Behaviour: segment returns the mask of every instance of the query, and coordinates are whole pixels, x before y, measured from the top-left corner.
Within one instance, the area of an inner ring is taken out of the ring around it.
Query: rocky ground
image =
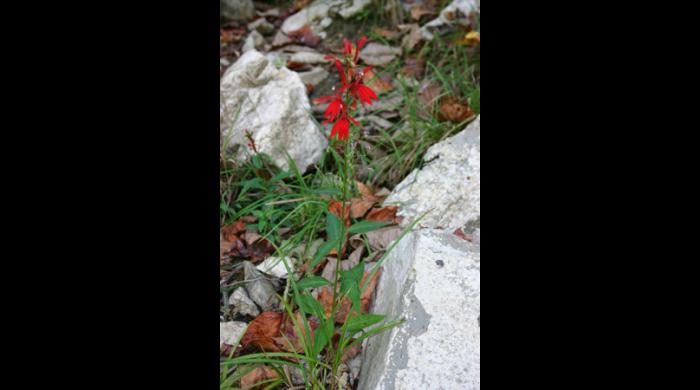
[[[480,381],[480,4],[476,0],[416,1],[325,0],[285,2],[222,0],[221,45],[221,311],[220,316],[221,388],[398,389],[479,389]],[[360,107],[355,117],[362,126],[348,151],[341,142],[329,139],[329,127],[320,125],[327,106],[313,103],[313,99],[330,94],[339,77],[327,55],[340,56],[344,37],[354,42],[366,35],[370,42],[359,51],[359,63],[375,67],[362,78],[380,97],[372,106]],[[354,279],[360,289],[337,300],[327,280]],[[352,160],[352,177],[344,181],[340,162],[347,156]],[[346,203],[339,201],[347,189],[351,194]]]

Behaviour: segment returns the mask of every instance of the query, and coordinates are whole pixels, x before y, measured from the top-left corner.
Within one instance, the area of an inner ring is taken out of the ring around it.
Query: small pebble
[[[443,267],[444,265],[444,264],[443,260],[437,260],[436,263],[439,267]]]

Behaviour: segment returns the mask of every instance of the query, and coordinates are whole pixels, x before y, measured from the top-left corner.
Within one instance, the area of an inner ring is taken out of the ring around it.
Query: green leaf
[[[350,226],[348,230],[349,234],[365,233],[376,230],[391,224],[391,222],[383,221],[382,222],[378,221],[361,221]]]
[[[360,262],[358,265],[346,271],[341,271],[341,294],[349,293],[347,294],[352,303],[354,308],[358,313],[360,310],[360,292],[359,287],[364,271],[364,262]]]
[[[244,181],[240,184],[242,188],[240,193],[238,196],[239,199],[251,189],[257,189],[264,190],[264,187],[261,179],[256,177],[256,178]]]
[[[317,252],[314,256],[310,265],[306,270],[313,270],[320,261],[328,255],[333,248],[337,246],[335,242],[331,241],[323,244],[318,248]]]
[[[358,286],[363,276],[365,265],[363,260],[358,265],[348,270],[341,270],[341,281],[345,280],[348,282],[353,282]]]
[[[271,183],[274,183],[278,181],[282,180],[291,176],[291,173],[287,171],[281,171],[273,176],[270,180]]]
[[[361,296],[359,288],[359,286],[355,284],[351,284],[348,294],[349,299],[351,300],[352,304],[354,310],[359,313],[361,311],[360,300]]]
[[[333,213],[327,212],[327,222],[326,229],[329,240],[337,243],[340,237],[341,233],[341,222]]]
[[[353,317],[349,317],[347,321],[346,329],[350,334],[354,334],[369,326],[373,325],[383,320],[386,316],[374,314],[364,314],[362,315],[358,315]]]
[[[313,357],[318,356],[326,345],[332,338],[334,327],[333,320],[328,320],[322,319],[322,324],[314,334]]]
[[[317,276],[310,276],[301,280],[296,283],[298,289],[301,290],[308,288],[314,288],[326,285],[330,285],[329,281],[321,277]]]
[[[326,188],[321,188],[313,189],[310,191],[312,194],[321,195],[325,195],[333,197],[338,197],[342,195],[341,191],[335,188],[329,187],[324,187]]]
[[[405,320],[399,320],[393,321],[376,327],[364,333],[360,336],[352,341],[347,347],[351,347],[360,343],[366,339],[391,328],[402,324]]]
[[[312,296],[299,294],[300,295],[295,295],[295,300],[298,305],[304,312],[312,314],[319,318],[323,318],[325,314],[324,310],[321,304],[315,299]]]

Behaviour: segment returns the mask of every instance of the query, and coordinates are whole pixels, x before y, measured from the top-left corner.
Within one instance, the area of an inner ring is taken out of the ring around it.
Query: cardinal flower
[[[350,93],[353,97],[361,102],[364,108],[365,103],[372,106],[372,100],[379,100],[376,94],[371,88],[364,84],[363,80],[363,76],[371,70],[371,66],[368,66],[362,71],[354,75],[352,82],[343,86],[343,88],[341,88],[341,92],[348,88],[350,89]]]
[[[370,71],[372,67],[367,67],[362,71],[358,71],[357,66],[360,51],[367,41],[367,37],[362,37],[354,46],[345,38],[343,44],[343,57],[325,56],[326,60],[332,60],[339,74],[341,86],[331,95],[315,99],[315,104],[329,102],[324,114],[324,124],[333,123],[330,136],[332,138],[336,136],[342,141],[347,140],[351,123],[360,128],[360,124],[350,116],[349,111],[355,109],[358,99],[362,105],[369,105],[378,100],[376,93],[368,86],[363,83],[363,75]]]
[[[360,124],[353,118],[348,115],[346,111],[345,111],[342,116],[333,126],[331,131],[330,138],[333,138],[337,134],[339,140],[343,141],[348,138],[349,130],[349,126],[350,122],[361,128]]]
[[[329,123],[335,120],[341,113],[343,109],[343,100],[341,95],[342,91],[340,91],[333,95],[327,96],[314,99],[314,103],[322,103],[330,100],[327,108],[324,114],[325,121],[323,124]]]
[[[332,138],[337,135],[339,140],[343,140],[347,139],[349,132],[349,122],[346,118],[341,118],[333,125],[330,136]]]

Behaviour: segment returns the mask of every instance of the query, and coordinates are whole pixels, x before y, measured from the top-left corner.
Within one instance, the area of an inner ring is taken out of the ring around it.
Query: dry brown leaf
[[[368,283],[365,288],[362,292],[361,299],[361,313],[367,313],[369,309],[371,303],[371,299],[377,284],[379,277],[381,273],[382,269],[380,268],[373,277]],[[366,272],[361,283],[363,285],[365,278],[369,276],[369,272]]]
[[[251,390],[255,389],[259,382],[266,382],[257,387],[261,388],[268,384],[266,381],[277,379],[279,375],[276,371],[265,365],[263,365],[256,368],[242,377],[241,380],[241,385],[242,389],[247,390]]]
[[[321,304],[324,309],[325,315],[328,318],[331,312],[333,303],[333,294],[331,288],[328,286],[324,286],[320,288],[320,292],[318,298],[319,303]]]
[[[357,356],[361,351],[361,343],[357,343],[357,344],[345,348],[341,357],[341,363],[344,363]]]
[[[308,25],[304,25],[303,27],[298,30],[293,31],[287,34],[290,39],[308,46],[316,46],[321,42],[321,38],[313,33]]]
[[[294,0],[294,6],[296,10],[300,10],[307,6],[310,2],[310,0]]]
[[[355,182],[355,183],[363,198],[367,200],[372,200],[376,201],[381,200],[375,196],[375,193],[373,189],[369,186],[362,183],[358,181]]]
[[[437,99],[440,95],[442,91],[442,87],[436,83],[431,83],[424,85],[421,89],[418,94],[418,100],[430,110],[430,107],[435,103]]]
[[[373,70],[369,70],[368,72],[363,75],[363,80],[364,84],[370,87],[375,93],[380,94],[386,93],[392,89],[392,85],[391,82],[386,81],[376,75]]]
[[[315,274],[318,270],[325,266],[326,262],[326,259],[322,259],[310,272],[311,274]],[[313,260],[314,259],[309,259],[309,260],[305,262],[299,270],[298,272],[301,274],[304,274],[310,265]]]
[[[401,30],[408,33],[403,37],[401,44],[402,48],[403,48],[410,52],[412,50],[423,40],[423,35],[421,31],[420,26],[416,23],[403,25],[398,26]]]
[[[224,240],[223,235],[224,234],[220,234],[220,262],[223,262],[223,258],[225,253],[229,252],[233,247],[235,243],[228,241]]]
[[[367,313],[371,302],[371,298],[377,283],[381,270],[381,268],[369,282],[362,292],[360,299],[360,307],[361,313]],[[353,316],[357,314],[355,310],[352,310],[352,303],[349,298],[345,298],[339,307],[335,320],[337,324],[342,324],[346,321],[348,316]],[[360,286],[363,286],[366,280],[369,276],[371,272],[365,272],[360,282]]]
[[[473,236],[469,234],[464,233],[462,229],[460,228],[458,228],[452,233],[456,236],[470,242],[473,240]]]
[[[351,213],[351,217],[355,219],[360,219],[366,214],[368,210],[372,208],[377,201],[372,200],[368,200],[361,198],[352,198],[350,207]]]
[[[282,352],[282,350],[273,338],[279,337],[282,320],[282,314],[268,311],[262,313],[251,322],[248,326],[246,332],[242,338],[240,344],[240,349],[242,350],[250,346],[260,349],[267,352]]]
[[[396,213],[398,209],[398,206],[386,206],[381,208],[377,208],[370,210],[366,217],[366,221],[391,222],[396,222]]]
[[[384,28],[380,27],[376,27],[374,30],[375,33],[389,40],[392,40],[398,38],[401,34],[400,32],[391,30]]]
[[[297,334],[294,322],[289,316],[285,314],[283,315],[284,319],[280,328],[280,335],[273,340],[284,350],[288,352],[303,352],[303,340],[307,337],[302,315],[298,310],[295,314],[295,319],[300,331],[300,335]],[[308,321],[311,334],[311,339],[313,340],[315,330],[319,327],[319,322],[310,318]]]
[[[226,241],[233,241],[238,238],[237,235],[238,235],[246,230],[246,223],[240,219],[232,224],[224,226],[222,229],[223,236]]]
[[[387,249],[391,243],[395,240],[401,235],[402,229],[397,226],[392,226],[379,229],[366,233],[367,239],[369,245],[373,251],[382,251]]]
[[[349,243],[352,248],[356,249],[364,245],[364,239],[362,234],[355,234],[348,239]]]
[[[467,103],[452,96],[449,96],[441,99],[438,118],[441,122],[446,120],[457,123],[461,122],[475,115],[474,111],[470,109]]]
[[[256,222],[257,222],[257,217],[256,217],[252,215],[247,215],[249,216],[244,216],[239,219],[239,221],[242,221],[248,224],[252,224]]]
[[[414,77],[412,78],[419,79],[422,75],[425,68],[425,61],[422,59],[417,59],[414,57],[407,57],[401,70],[401,74],[405,76]]]
[[[233,236],[235,239],[233,240],[234,246],[229,252],[225,253],[232,258],[244,260],[248,260],[255,263],[263,260],[268,257],[274,252],[274,248],[267,239],[259,239],[251,244],[246,246],[245,241],[237,237]]]
[[[348,259],[341,262],[341,268],[345,270],[350,269],[358,265],[361,259],[364,252],[364,246],[358,246],[348,257]]]
[[[249,230],[244,233],[242,237],[245,241],[248,246],[253,245],[256,241],[262,237],[257,231],[251,230]]]
[[[351,223],[350,218],[351,209],[350,204],[346,203],[343,209],[343,202],[337,201],[333,201],[329,203],[328,210],[337,217],[341,220],[344,220],[346,226],[349,227]],[[344,212],[344,218],[341,216]]]
[[[410,11],[411,17],[416,21],[420,20],[422,16],[427,15],[435,15],[436,13],[434,9],[430,9],[430,8],[423,4],[415,6],[413,6]]]

